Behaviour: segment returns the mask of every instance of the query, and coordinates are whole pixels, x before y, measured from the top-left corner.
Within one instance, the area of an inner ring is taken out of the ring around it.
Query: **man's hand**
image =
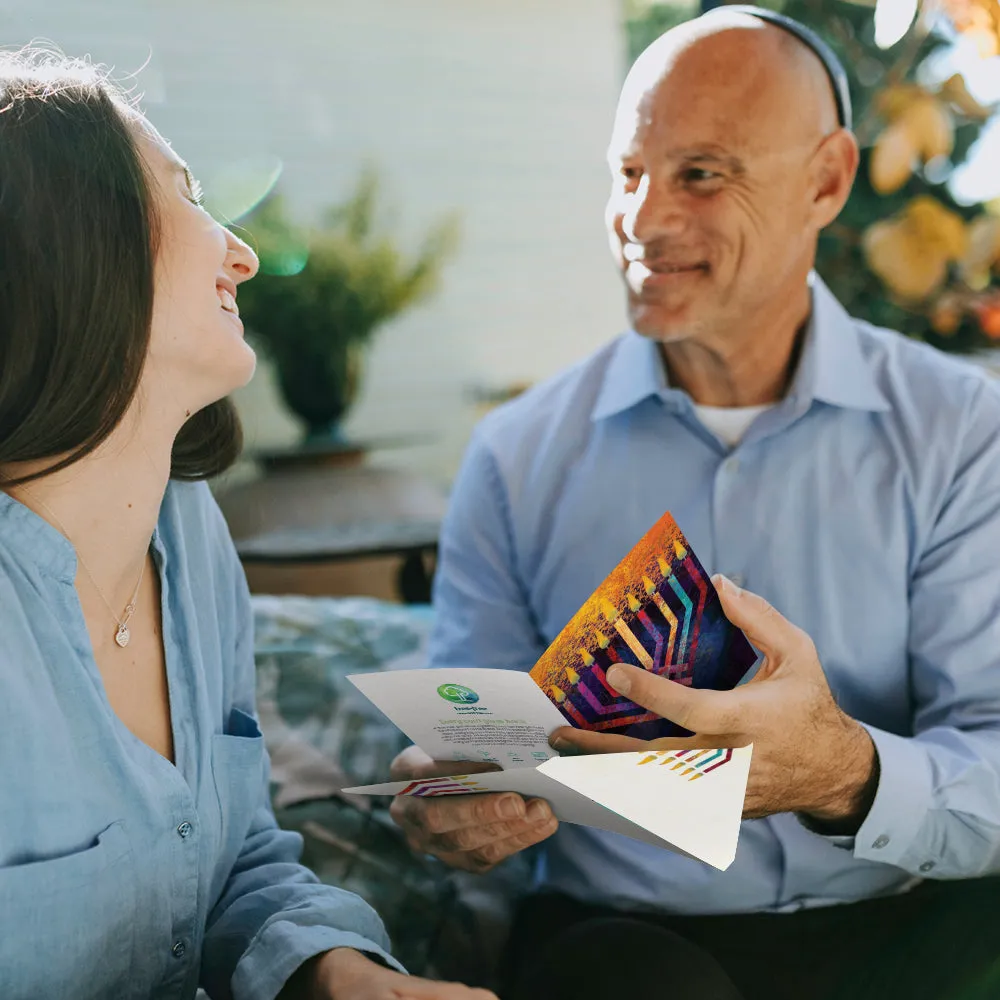
[[[587,752],[736,747],[754,744],[743,817],[756,818],[782,812],[800,812],[822,824],[824,832],[855,833],[869,811],[877,784],[878,765],[875,747],[865,728],[842,712],[834,700],[811,639],[759,596],[740,589],[723,577],[713,577],[726,615],[766,657],[756,676],[745,685],[726,692],[688,687],[629,665],[615,665],[606,674],[610,684],[629,699],[697,734],[690,738],[648,741],[563,727],[552,734],[552,744],[557,750],[573,748]]]
[[[486,793],[464,796],[446,796],[431,799],[397,795],[391,806],[391,816],[404,831],[413,851],[434,855],[453,867],[476,873],[484,873],[508,857],[551,836],[557,828],[558,824],[548,804],[539,798],[526,801],[515,793]],[[471,773],[497,769],[494,765],[434,761],[416,746],[405,749],[393,762],[391,773],[394,780],[400,780],[444,776],[458,772]]]
[[[493,993],[485,990],[469,988],[460,984],[435,982],[403,975],[374,962],[359,952],[345,948],[338,948],[320,955],[312,967],[311,991],[307,993],[309,1000],[498,1000]]]

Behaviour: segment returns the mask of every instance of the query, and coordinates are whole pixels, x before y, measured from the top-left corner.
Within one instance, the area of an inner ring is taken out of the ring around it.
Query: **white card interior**
[[[426,797],[508,791],[548,800],[560,821],[585,825],[621,834],[702,860],[718,869],[726,870],[735,857],[753,746],[730,750],[658,751],[551,758],[540,765],[486,773],[388,783],[345,789],[347,793],[369,795],[415,795]]]

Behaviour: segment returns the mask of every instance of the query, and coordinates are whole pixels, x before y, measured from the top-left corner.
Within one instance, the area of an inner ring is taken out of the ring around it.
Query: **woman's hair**
[[[63,457],[33,476],[5,480],[10,486],[68,466],[97,448],[122,420],[137,391],[150,339],[158,226],[150,178],[135,141],[142,119],[127,95],[98,67],[38,49],[0,53],[0,471],[11,464]],[[170,477],[190,480],[210,477],[229,467],[238,456],[243,438],[234,406],[227,397],[189,417],[174,442]]]

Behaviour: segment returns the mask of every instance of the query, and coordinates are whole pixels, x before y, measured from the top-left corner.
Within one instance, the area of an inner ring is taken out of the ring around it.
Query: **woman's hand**
[[[498,1000],[493,993],[486,990],[469,988],[460,984],[436,982],[404,975],[380,965],[359,952],[348,948],[338,948],[320,955],[313,968],[313,988],[308,1000]]]
[[[828,832],[855,832],[869,810],[878,779],[876,750],[867,729],[841,711],[834,698],[810,636],[785,619],[762,597],[740,589],[722,576],[714,579],[725,614],[767,658],[751,681],[730,691],[694,689],[629,665],[617,664],[607,672],[608,683],[629,699],[695,733],[694,737],[650,741],[569,728],[557,729],[550,739],[555,750],[572,749],[589,753],[645,750],[740,747],[753,743],[754,748],[744,807],[745,819],[794,810],[837,828]]]

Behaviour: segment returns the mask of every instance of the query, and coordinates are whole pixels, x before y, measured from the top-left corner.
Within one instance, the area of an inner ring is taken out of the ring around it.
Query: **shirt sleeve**
[[[547,647],[534,621],[526,590],[518,574],[511,514],[507,492],[495,456],[483,439],[481,429],[474,433],[453,488],[450,503],[442,528],[434,587],[435,622],[428,646],[431,667],[480,667],[530,669]]]
[[[201,984],[215,1000],[273,1000],[303,961],[333,948],[346,947],[367,953],[373,960],[403,972],[402,967],[389,955],[389,942],[381,921],[372,908],[354,893],[321,883],[299,860],[303,843],[299,834],[279,829],[271,807],[269,793],[269,761],[265,750],[259,803],[241,849],[218,900],[209,913],[203,947]],[[227,532],[224,544],[230,553],[236,579],[236,630],[233,706],[256,717],[252,612],[247,583]]]
[[[909,656],[914,718],[912,734],[899,735],[867,725],[879,755],[880,778],[873,806],[854,839],[855,857],[892,864],[920,877],[955,879],[982,876],[1000,870],[1000,394],[992,384],[983,384],[968,410],[964,434],[957,441],[954,473],[911,579]]]

